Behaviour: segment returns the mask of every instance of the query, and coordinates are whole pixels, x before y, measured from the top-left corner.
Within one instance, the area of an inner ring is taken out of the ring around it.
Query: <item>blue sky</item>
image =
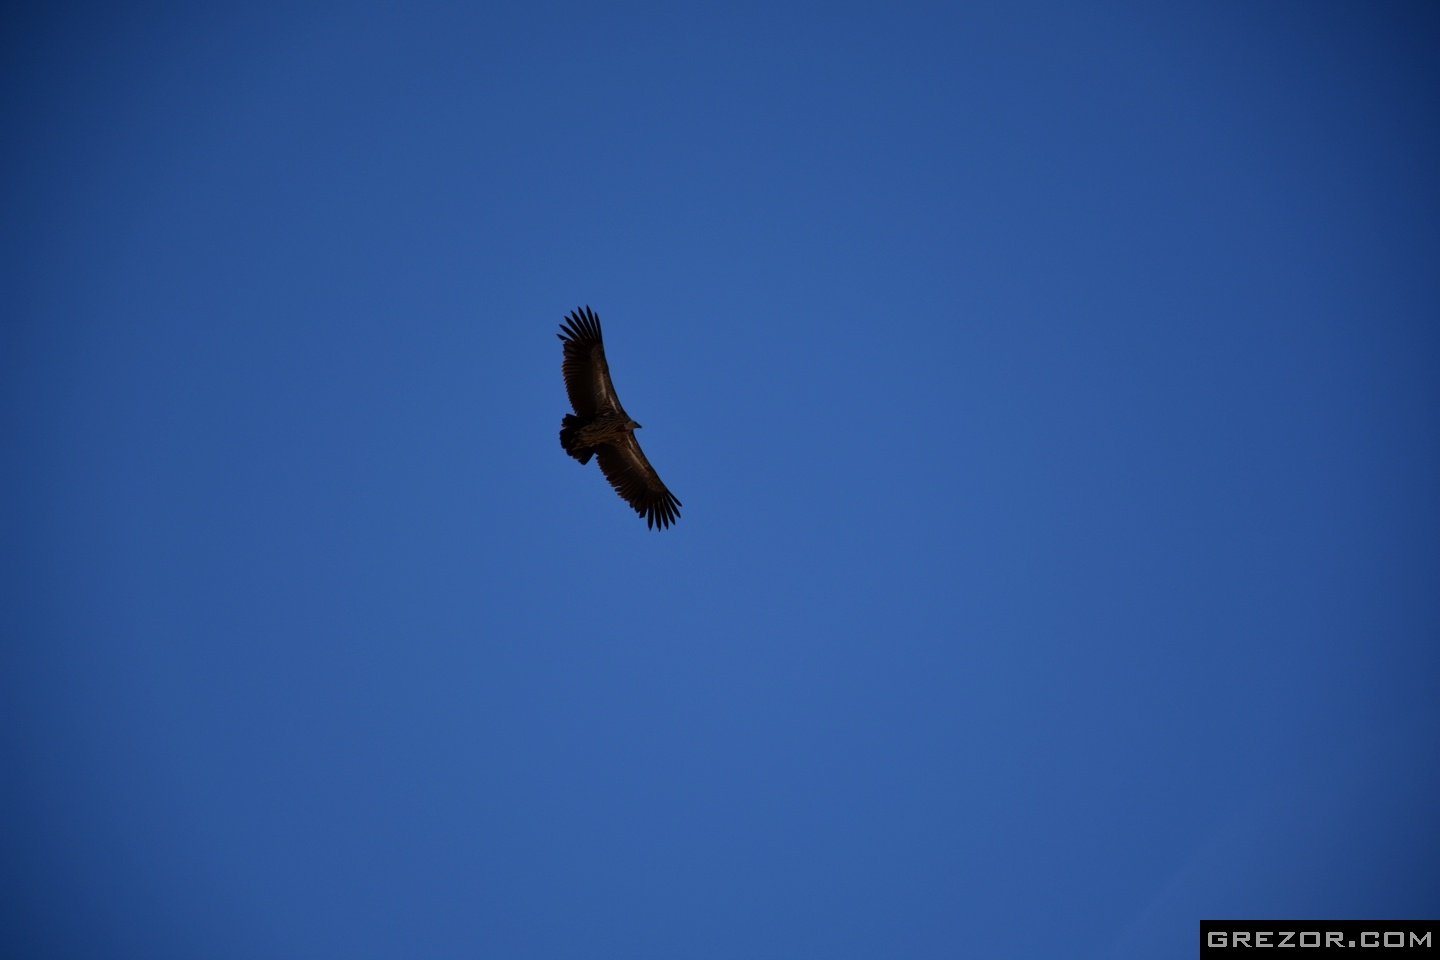
[[[1192,957],[1200,917],[1434,917],[1440,858],[1440,499],[1440,13],[1428,3],[1005,4],[967,5],[628,5],[518,4],[103,6],[10,12],[3,48],[5,315],[0,350],[4,456],[3,928],[9,954],[40,957]],[[602,315],[613,375],[650,458],[685,506],[676,528],[651,533],[589,468],[562,454],[559,320],[584,303]]]

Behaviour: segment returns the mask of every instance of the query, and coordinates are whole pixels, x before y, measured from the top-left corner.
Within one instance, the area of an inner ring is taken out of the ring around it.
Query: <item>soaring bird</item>
[[[563,343],[562,373],[574,413],[563,416],[559,438],[564,451],[584,465],[595,455],[601,470],[615,491],[647,522],[647,527],[664,529],[679,519],[680,501],[670,492],[646,457],[633,433],[642,426],[629,417],[619,402],[607,364],[598,315],[587,306],[568,315],[558,335]]]

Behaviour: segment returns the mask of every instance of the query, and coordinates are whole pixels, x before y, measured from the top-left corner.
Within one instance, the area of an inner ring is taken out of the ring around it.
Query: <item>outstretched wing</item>
[[[575,413],[583,419],[590,419],[601,413],[625,415],[616,395],[606,361],[599,317],[587,306],[568,315],[559,336],[563,343],[562,371],[568,395]]]
[[[679,519],[681,502],[669,491],[645,456],[632,432],[619,441],[603,444],[596,449],[600,468],[612,486],[652,528],[665,528]]]

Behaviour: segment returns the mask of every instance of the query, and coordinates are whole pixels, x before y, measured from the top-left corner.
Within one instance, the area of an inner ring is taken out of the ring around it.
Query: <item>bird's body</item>
[[[562,421],[561,442],[567,453],[586,464],[598,447],[608,443],[624,443],[627,434],[633,435],[633,430],[641,425],[623,415],[600,415],[588,421],[583,421],[578,417],[567,414]]]
[[[639,446],[633,432],[641,427],[621,407],[609,374],[598,316],[588,307],[570,313],[558,334],[564,345],[562,371],[574,413],[563,416],[559,440],[565,452],[585,465],[595,455],[609,483],[647,522],[647,526],[663,528],[678,520],[680,503],[665,486]]]

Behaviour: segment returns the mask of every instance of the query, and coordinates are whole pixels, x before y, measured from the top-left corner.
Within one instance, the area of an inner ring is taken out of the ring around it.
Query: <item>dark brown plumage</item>
[[[564,344],[562,370],[567,392],[575,413],[563,416],[560,443],[567,453],[585,465],[594,455],[610,484],[652,528],[665,528],[679,519],[680,502],[666,487],[641,450],[633,432],[642,426],[631,419],[620,404],[608,370],[598,316],[587,306],[568,315],[558,335]]]

